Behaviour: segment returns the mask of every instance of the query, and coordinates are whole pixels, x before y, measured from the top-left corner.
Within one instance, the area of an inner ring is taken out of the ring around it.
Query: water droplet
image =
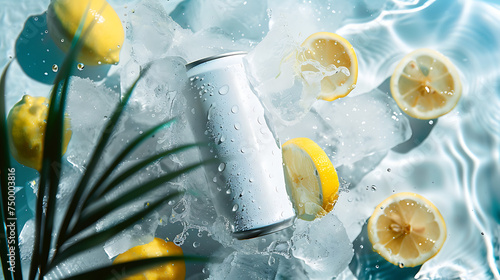
[[[48,76],[48,72],[44,72],[44,75],[47,76]]]
[[[226,139],[224,135],[222,135],[219,140],[218,144],[222,144]]]
[[[200,243],[198,242],[193,242],[193,246],[194,248],[198,248],[200,245]]]
[[[238,204],[234,204],[232,210],[234,212],[238,210],[239,209],[239,205]]]
[[[237,105],[235,105],[231,108],[231,112],[235,114],[238,113],[239,109]]]
[[[231,194],[231,189],[227,189],[226,192],[226,194]]]
[[[375,185],[372,185],[371,188],[372,191],[376,191],[377,189]]]
[[[220,163],[220,165],[218,167],[218,171],[220,172],[224,171],[226,166],[225,163]]]
[[[379,265],[375,265],[375,268],[378,269],[379,269]]]
[[[213,182],[216,183],[217,181],[217,177],[213,177]]]
[[[433,125],[434,121],[432,120],[431,119],[428,123],[430,124],[428,125]]]
[[[264,120],[263,116],[259,116],[257,120],[260,125],[261,123],[261,125],[265,123],[265,118]]]
[[[57,72],[58,70],[58,65],[57,64],[53,64],[52,69],[53,72]]]
[[[404,264],[403,263],[399,263],[398,265],[400,268],[404,268]]]
[[[84,69],[85,65],[82,63],[78,63],[77,65],[77,69],[80,70],[80,71]]]
[[[218,92],[219,92],[220,95],[224,95],[228,93],[229,87],[228,85],[225,85],[221,87]]]
[[[387,172],[391,172],[391,168],[387,168]]]
[[[275,263],[275,258],[272,256],[270,256],[268,261],[268,265],[271,266]]]
[[[484,232],[480,232],[482,233],[480,234],[484,236]]]
[[[238,130],[241,128],[240,124],[239,123],[235,123],[234,126],[235,129]]]

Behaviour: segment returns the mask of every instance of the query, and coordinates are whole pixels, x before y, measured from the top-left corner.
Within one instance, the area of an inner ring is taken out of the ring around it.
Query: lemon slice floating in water
[[[435,50],[425,49],[419,49],[405,56],[397,66],[391,78],[390,85],[392,95],[396,102],[403,111],[412,117],[420,119],[434,119],[447,113],[455,107],[459,100],[462,92],[462,88],[458,72],[455,67],[449,59]]]
[[[304,51],[298,53],[297,59],[299,64],[298,71],[306,81],[311,81],[320,78],[321,91],[317,97],[319,99],[330,101],[343,97],[350,93],[355,87],[357,81],[358,69],[357,57],[351,44],[344,38],[336,34],[328,32],[320,32],[310,35],[302,44]]]
[[[142,245],[136,246],[117,256],[113,263],[114,264],[123,263],[142,259],[166,256],[183,256],[183,250],[172,242],[166,242],[165,240],[158,238],[154,238],[152,242]],[[170,262],[156,268],[150,269],[138,274],[124,278],[124,279],[129,280],[163,279],[166,280],[185,279],[186,269],[184,260],[175,260],[177,261]]]
[[[28,95],[24,95],[21,101],[15,104],[10,111],[7,120],[8,132],[10,139],[9,144],[12,155],[18,162],[26,166],[39,170],[41,169],[44,143],[44,135],[46,128],[46,123],[48,115],[48,99],[44,97],[33,97]],[[64,122],[64,135],[62,153],[65,153],[72,134],[70,127],[70,121],[67,116]]]
[[[113,8],[104,0],[53,0],[47,11],[47,24],[49,33],[57,45],[64,51],[68,51],[71,45],[71,41],[75,35],[81,20],[87,11],[82,34],[93,24],[85,39],[81,52],[79,55],[78,60],[86,65],[110,64],[114,64],[118,62],[121,47],[124,41],[124,30],[120,19]]]
[[[422,264],[437,254],[445,242],[446,236],[446,226],[444,220],[439,211],[429,200],[415,193],[404,192],[392,195],[379,204],[371,216],[368,223],[368,235],[375,251],[376,251],[389,262],[400,267],[414,267]]]
[[[331,211],[338,197],[339,180],[334,167],[327,155],[316,143],[307,138],[294,138],[283,144],[283,159],[288,191],[297,213],[298,217],[305,220],[313,220],[317,217],[322,216]]]

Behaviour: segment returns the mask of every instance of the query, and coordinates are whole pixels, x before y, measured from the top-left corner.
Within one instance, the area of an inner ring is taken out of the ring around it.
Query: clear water
[[[252,51],[267,44],[271,47],[279,45],[273,30],[289,32],[290,45],[317,31],[334,31],[348,39],[356,49],[359,65],[358,86],[346,99],[358,98],[368,106],[384,101],[393,111],[381,112],[369,109],[351,122],[378,119],[392,141],[360,134],[347,135],[328,131],[343,124],[337,119],[350,118],[342,109],[334,122],[318,124],[332,106],[342,106],[317,103],[294,122],[275,122],[281,143],[300,132],[320,143],[334,162],[343,183],[339,201],[328,219],[307,224],[299,220],[295,227],[275,234],[247,241],[238,241],[231,238],[223,221],[216,214],[203,184],[201,171],[172,184],[189,190],[189,195],[165,208],[127,232],[89,253],[58,267],[49,277],[56,278],[90,267],[110,262],[113,257],[134,245],[146,242],[154,235],[172,240],[181,245],[185,253],[225,257],[223,264],[188,264],[188,279],[232,279],[236,276],[251,279],[306,279],[310,278],[369,279],[499,279],[500,231],[500,187],[500,71],[497,63],[500,59],[500,5],[493,1],[451,0],[405,1],[297,1],[293,0],[225,1],[221,0],[163,1],[110,1],[127,28],[127,40],[123,46],[120,64],[109,67],[86,67],[75,75],[69,105],[74,131],[63,170],[65,176],[60,196],[63,200],[82,171],[97,134],[120,94],[137,74],[140,65],[154,59],[162,59],[139,87],[123,122],[108,151],[110,155],[116,154],[121,144],[153,124],[184,112],[187,107],[182,91],[186,79],[182,64],[206,56],[236,50]],[[364,225],[376,205],[393,192],[416,191],[433,201],[443,215],[448,229],[447,241],[438,255],[420,267],[401,269],[387,263],[371,250]],[[0,0],[0,65],[5,65],[11,57],[18,56],[9,75],[7,99],[9,108],[25,94],[48,96],[54,65],[59,65],[63,55],[45,33],[44,13],[49,1],[16,1]],[[388,80],[396,63],[408,52],[419,47],[433,48],[448,56],[459,69],[464,88],[461,100],[453,111],[437,120],[423,122],[405,117],[384,94],[388,93]],[[18,206],[19,222],[26,225],[22,232],[24,252],[30,243],[35,173],[17,164]],[[169,131],[160,134],[145,148],[137,152],[125,165],[143,156],[190,139],[188,123],[182,121]],[[128,184],[140,182],[186,162],[192,155],[187,154],[163,161],[150,167]],[[359,149],[356,144],[344,151],[342,160],[336,157],[339,142],[356,141],[365,136],[363,144],[369,148]],[[148,195],[126,210],[132,212],[154,197]],[[96,231],[119,218],[119,214],[99,222]],[[383,95],[376,101],[367,101],[362,96],[369,92]],[[387,112],[396,116],[400,120],[387,119]],[[279,54],[286,47],[271,49]],[[25,252],[22,257],[27,262],[30,256]],[[103,162],[109,162],[109,156],[103,156]]]

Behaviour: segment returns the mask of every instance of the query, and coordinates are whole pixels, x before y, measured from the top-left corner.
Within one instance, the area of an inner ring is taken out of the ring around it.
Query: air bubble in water
[[[400,268],[404,268],[404,264],[403,263],[399,263],[398,265]]]
[[[200,245],[200,243],[198,242],[193,242],[193,246],[194,248],[198,248]]]
[[[58,65],[57,64],[53,64],[52,69],[53,72],[57,72],[58,70]]]
[[[80,71],[84,69],[85,65],[82,63],[78,63],[77,65],[77,69],[80,70]]]

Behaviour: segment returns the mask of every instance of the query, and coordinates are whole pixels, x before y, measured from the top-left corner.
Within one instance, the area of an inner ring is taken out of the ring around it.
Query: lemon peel
[[[183,249],[171,242],[166,242],[165,240],[155,237],[152,242],[142,245],[136,246],[117,256],[113,262],[113,264],[123,263],[141,259],[164,256],[183,256]],[[155,268],[147,270],[141,273],[130,276],[122,279],[129,280],[152,280],[156,279],[171,280],[185,279],[186,269],[184,260],[175,260],[177,261],[170,262]]]
[[[39,170],[41,169],[44,141],[48,111],[48,99],[44,97],[33,97],[29,95],[24,95],[21,101],[15,104],[9,113],[7,120],[9,139],[9,144],[12,155],[18,162],[26,166]],[[64,126],[64,132],[62,152],[64,154],[71,138],[72,132],[70,128],[70,121],[68,117],[65,117]]]
[[[346,96],[355,88],[358,74],[358,64],[356,55],[353,46],[344,38],[337,34],[329,32],[317,32],[305,39],[301,46],[303,50],[296,54],[298,63],[297,70],[306,82],[316,81],[320,78],[321,91],[316,98],[327,101],[331,101]]]
[[[326,214],[332,210],[337,200],[338,196],[339,180],[334,167],[327,155],[315,142],[307,138],[293,138],[282,145],[285,176],[287,183],[287,189],[297,213],[298,217],[305,220],[313,220]]]
[[[49,6],[47,12],[47,24],[49,33],[57,45],[64,51],[68,51],[71,45],[71,42],[77,31],[81,20],[86,15],[82,33],[86,35],[78,60],[86,65],[111,64],[116,64],[119,60],[120,51],[124,41],[124,30],[120,19],[114,9],[104,0],[54,0]],[[89,26],[91,28],[87,33]]]

